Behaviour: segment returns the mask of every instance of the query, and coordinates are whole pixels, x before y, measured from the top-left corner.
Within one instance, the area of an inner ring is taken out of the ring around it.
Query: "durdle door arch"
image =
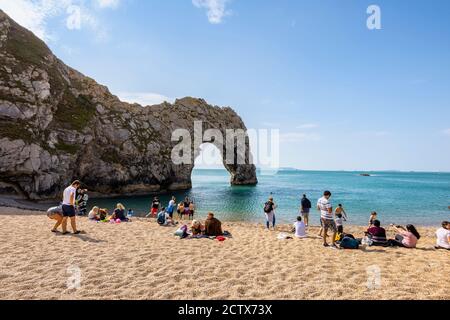
[[[145,194],[191,188],[191,175],[197,150],[202,142],[192,141],[190,153],[191,163],[177,165],[172,162],[172,150],[178,144],[171,139],[174,132],[183,129],[195,137],[195,122],[202,122],[202,130],[215,129],[226,137],[227,130],[247,130],[242,120],[231,108],[208,105],[203,99],[187,97],[174,102],[150,106],[144,106],[122,102],[105,87],[66,65],[53,54],[43,41],[21,26],[0,10],[0,66],[0,121],[0,191],[16,192],[18,196],[35,200],[59,198],[63,189],[74,179],[81,180],[93,195],[107,196]],[[249,162],[248,138],[245,139],[246,151],[231,148],[229,152],[222,148],[225,168],[230,172],[232,185],[257,184],[255,166]],[[234,161],[229,159],[239,159],[244,161]]]

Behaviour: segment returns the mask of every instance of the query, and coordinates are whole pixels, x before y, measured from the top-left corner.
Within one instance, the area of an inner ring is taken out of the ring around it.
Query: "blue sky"
[[[69,65],[109,87],[112,92],[128,100],[150,102],[187,96],[201,97],[213,104],[233,107],[242,117],[248,128],[279,128],[281,133],[280,165],[308,169],[335,170],[385,170],[450,171],[450,2],[445,0],[385,0],[324,0],[318,1],[276,0],[174,0],[170,1],[114,0],[0,0],[0,7],[45,40],[56,54]],[[367,6],[377,4],[381,10],[382,30],[369,30],[366,25]]]

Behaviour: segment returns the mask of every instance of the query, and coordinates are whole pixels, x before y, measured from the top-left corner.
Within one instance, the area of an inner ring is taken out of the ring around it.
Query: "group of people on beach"
[[[421,236],[413,224],[402,226],[390,224],[396,235],[391,239],[387,239],[386,230],[383,228],[376,212],[372,212],[369,219],[369,224],[364,238],[357,239],[352,235],[344,232],[344,222],[348,220],[348,215],[341,203],[334,210],[331,201],[331,191],[325,191],[322,197],[317,200],[316,208],[320,213],[320,228],[318,236],[322,238],[324,247],[329,247],[328,241],[329,231],[331,235],[331,247],[337,247],[336,243],[352,243],[356,246],[361,243],[377,246],[395,246],[409,248],[415,248]],[[222,236],[223,232],[220,221],[210,211],[203,225],[199,220],[194,220],[195,208],[194,202],[187,197],[180,203],[176,204],[176,198],[172,197],[168,204],[167,208],[162,206],[159,197],[154,197],[150,210],[146,217],[156,218],[157,223],[162,226],[175,226],[179,223],[174,219],[174,212],[177,211],[179,220],[186,216],[192,220],[190,234],[194,236]],[[56,233],[58,228],[62,226],[62,234],[68,234],[67,225],[69,219],[74,235],[83,232],[77,229],[76,218],[76,208],[84,214],[88,198],[86,189],[80,190],[81,182],[76,180],[63,191],[63,198],[61,206],[48,209],[48,216],[56,222],[51,231]],[[87,216],[90,221],[115,223],[130,222],[134,213],[132,209],[127,209],[119,202],[111,215],[108,210],[94,206]],[[306,238],[310,219],[309,215],[313,205],[305,193],[301,200],[299,213],[292,230],[297,238]],[[450,250],[450,222],[444,221],[441,228],[436,231],[437,240],[435,248]],[[264,205],[264,212],[266,219],[266,228],[275,230],[276,220],[275,210],[277,206],[272,195]]]
[[[421,236],[414,225],[410,224],[403,226],[390,224],[396,235],[393,239],[388,239],[386,235],[386,230],[383,228],[376,212],[372,212],[369,219],[369,224],[364,238],[356,238],[352,235],[344,232],[344,222],[348,220],[348,216],[342,204],[338,204],[334,211],[331,202],[331,191],[325,191],[322,197],[318,199],[316,207],[320,214],[320,228],[318,236],[322,238],[324,247],[328,247],[328,232],[331,232],[331,247],[337,247],[336,243],[340,243],[342,248],[343,242],[351,248],[356,248],[361,244],[365,244],[379,246],[395,246],[407,248],[415,248]],[[307,194],[302,196],[298,219],[294,224],[292,231],[297,238],[306,238],[309,224],[309,216],[312,206],[312,202],[307,198]],[[437,240],[435,248],[450,250],[450,222],[444,221],[436,233]],[[275,214],[276,205],[272,195],[264,205],[264,211],[266,219],[266,226],[270,231],[270,224],[272,224],[272,229],[275,230],[276,219]]]

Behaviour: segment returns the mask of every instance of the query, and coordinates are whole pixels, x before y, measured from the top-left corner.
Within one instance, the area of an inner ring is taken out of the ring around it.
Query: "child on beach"
[[[335,221],[337,228],[337,232],[341,234],[343,233],[343,221],[347,221],[346,220],[341,213],[337,213],[336,216]]]
[[[341,214],[344,221],[347,221],[347,214],[345,210],[344,209],[342,204],[339,204],[337,208],[335,210],[335,215]]]
[[[371,214],[369,221],[369,228],[373,226],[374,221],[377,220],[377,212],[373,211]]]
[[[99,211],[99,207],[95,206],[96,207],[93,207],[91,211],[90,211],[88,215],[88,219],[92,221],[98,221],[102,220],[100,218]]]

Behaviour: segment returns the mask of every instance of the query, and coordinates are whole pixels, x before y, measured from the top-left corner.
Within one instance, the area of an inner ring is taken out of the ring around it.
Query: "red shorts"
[[[152,216],[153,215],[157,215],[158,213],[158,209],[156,208],[152,208],[151,211]]]

